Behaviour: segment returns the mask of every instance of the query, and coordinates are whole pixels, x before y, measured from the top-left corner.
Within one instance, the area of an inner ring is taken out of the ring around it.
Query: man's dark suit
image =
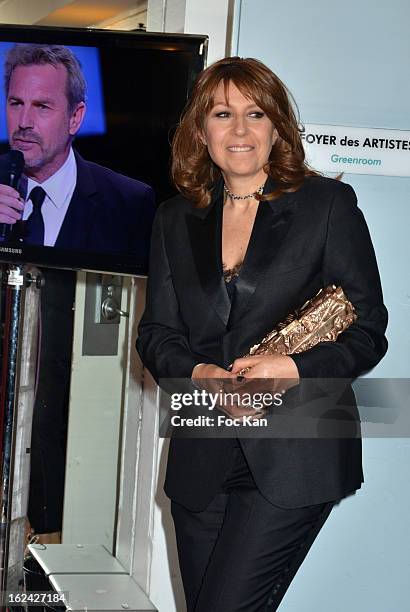
[[[77,183],[65,218],[55,244],[57,248],[113,252],[122,252],[133,253],[137,256],[144,256],[149,250],[150,231],[155,210],[153,189],[147,185],[136,180],[114,172],[97,164],[86,161],[76,154],[77,170]]]
[[[221,253],[222,191],[220,184],[209,207],[195,210],[181,195],[163,204],[158,211],[153,230],[146,311],[141,322],[137,347],[144,363],[156,379],[189,377],[196,363],[215,363],[225,368],[283,319],[329,283],[341,285],[357,310],[358,320],[333,343],[324,343],[294,357],[301,377],[354,378],[373,367],[384,355],[388,344],[384,336],[387,320],[373,248],[363,216],[356,204],[356,198],[350,186],[323,177],[309,177],[296,193],[285,194],[275,200],[260,203],[249,245],[237,284],[237,292],[231,307],[222,276]],[[361,439],[239,439],[258,489],[270,502],[283,507],[299,507],[339,499],[362,485]],[[230,459],[232,441],[228,439],[171,439],[165,491],[175,501],[192,510],[203,510],[218,490]],[[269,179],[264,192],[272,191],[275,185]]]
[[[124,253],[133,254],[137,257],[147,257],[152,223],[155,212],[154,195],[152,188],[141,182],[115,172],[97,164],[85,160],[76,152],[77,178],[75,189],[55,244],[56,248],[107,253]],[[20,239],[21,226],[16,224],[11,232],[10,240]],[[5,169],[2,168],[0,159],[0,176],[6,175]]]

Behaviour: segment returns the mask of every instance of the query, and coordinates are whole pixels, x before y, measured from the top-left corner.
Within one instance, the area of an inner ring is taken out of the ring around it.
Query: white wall
[[[63,521],[63,543],[103,544],[112,552],[115,538],[119,446],[121,438],[122,415],[124,400],[124,380],[127,375],[129,364],[129,320],[122,317],[118,327],[118,354],[92,356],[83,354],[83,337],[86,290],[86,273],[79,272],[77,281],[75,303],[75,313],[68,430]],[[122,296],[122,309],[127,310],[131,283],[129,277],[124,277]]]

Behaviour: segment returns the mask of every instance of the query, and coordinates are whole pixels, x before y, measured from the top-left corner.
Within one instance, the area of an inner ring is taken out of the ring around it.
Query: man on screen
[[[22,195],[7,185],[0,185],[0,223],[13,224],[12,238],[28,243],[62,248],[106,252],[123,252],[146,257],[154,208],[152,189],[145,184],[84,160],[72,148],[72,142],[80,128],[86,112],[86,83],[78,61],[69,48],[57,45],[17,44],[8,53],[5,65],[5,81],[8,135],[11,148],[20,150],[24,155],[27,186]],[[23,232],[20,224],[15,225],[18,220],[25,220]]]
[[[72,148],[72,142],[80,127],[86,113],[86,83],[78,60],[68,48],[59,45],[16,44],[7,54],[5,68],[7,123],[10,147],[21,151],[24,156],[24,171],[19,192],[5,184],[0,184],[0,222],[11,225],[10,241],[36,245],[96,252],[134,254],[136,258],[147,256],[154,206],[153,191],[149,186],[81,158]],[[41,296],[41,334],[40,365],[32,428],[30,488],[28,515],[31,525],[43,543],[59,542],[62,522],[65,463],[65,445],[70,377],[75,273],[70,271],[44,269],[45,283]]]

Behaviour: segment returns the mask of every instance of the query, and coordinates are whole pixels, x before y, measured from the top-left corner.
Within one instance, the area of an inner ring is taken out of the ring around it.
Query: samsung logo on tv
[[[16,254],[21,255],[23,252],[23,250],[19,248],[14,248],[10,247],[0,246],[0,252],[7,253]]]

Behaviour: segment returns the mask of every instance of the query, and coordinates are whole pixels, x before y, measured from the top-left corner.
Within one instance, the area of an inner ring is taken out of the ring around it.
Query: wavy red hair
[[[264,171],[275,180],[276,188],[274,192],[260,196],[260,199],[272,199],[285,192],[293,192],[300,188],[305,176],[317,174],[306,163],[293,97],[283,83],[268,67],[258,60],[251,58],[229,57],[212,64],[199,75],[190,98],[184,111],[172,142],[172,157],[171,174],[175,185],[184,196],[198,207],[206,207],[211,201],[212,188],[221,176],[221,171],[214,163],[200,137],[204,126],[204,120],[213,107],[213,98],[219,83],[223,81],[226,95],[230,82],[234,83],[244,96],[255,102],[266,113],[278,132],[278,137],[272,149]]]

